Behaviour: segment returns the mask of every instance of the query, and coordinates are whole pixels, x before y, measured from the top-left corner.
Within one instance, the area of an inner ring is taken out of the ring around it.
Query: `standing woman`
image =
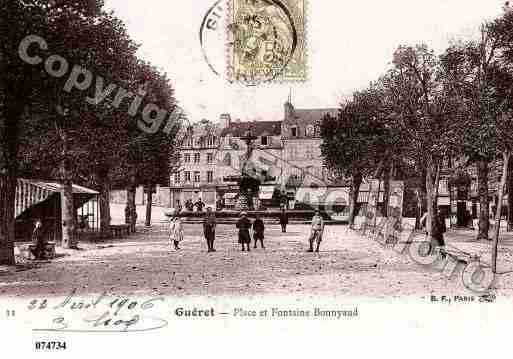
[[[238,241],[242,246],[242,251],[245,251],[245,245],[247,246],[247,250],[249,253],[250,249],[251,240],[249,231],[252,225],[250,220],[247,217],[247,213],[243,211],[242,213],[241,211],[241,217],[238,221],[236,225],[236,226],[239,230],[239,241]]]
[[[280,214],[280,223],[282,231],[282,233],[285,233],[288,222],[288,215],[284,207],[282,207]]]
[[[179,244],[182,240],[183,242],[184,234],[183,225],[181,220],[178,216],[176,210],[174,210],[168,215],[171,217],[169,230],[170,228],[170,241],[173,243],[175,250],[179,250]]]

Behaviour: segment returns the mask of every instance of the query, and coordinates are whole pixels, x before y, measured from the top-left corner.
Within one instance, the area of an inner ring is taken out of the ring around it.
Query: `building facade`
[[[330,190],[327,187],[338,188],[338,199],[333,201],[345,206],[348,202],[348,189],[330,180],[329,174],[323,164],[321,149],[320,125],[323,118],[327,114],[335,116],[338,109],[296,109],[288,100],[284,106],[284,115],[282,121],[255,121],[249,122],[233,121],[228,114],[222,114],[219,122],[200,121],[189,128],[181,149],[179,170],[172,175],[170,193],[172,206],[182,206],[189,199],[196,203],[200,198],[208,206],[214,207],[236,208],[239,189],[238,183],[233,179],[240,175],[243,166],[251,166],[252,175],[260,181],[259,193],[254,193],[254,199],[259,208],[279,206],[285,203],[289,208],[301,203],[313,206],[319,205]],[[249,159],[246,159],[248,134],[252,137],[251,142],[252,150]]]

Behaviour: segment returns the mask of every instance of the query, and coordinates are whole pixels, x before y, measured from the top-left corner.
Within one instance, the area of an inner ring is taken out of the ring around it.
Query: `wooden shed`
[[[57,242],[61,240],[62,234],[61,194],[63,190],[62,184],[58,182],[34,180],[22,179],[18,179],[16,191],[16,203],[15,207],[16,227],[16,241],[26,241],[30,240],[35,220],[40,219],[43,224],[43,230],[48,240]],[[99,230],[99,221],[98,192],[75,184],[73,184],[73,195],[77,218],[77,223],[82,229]]]

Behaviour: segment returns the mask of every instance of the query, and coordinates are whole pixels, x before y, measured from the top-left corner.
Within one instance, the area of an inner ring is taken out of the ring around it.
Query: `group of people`
[[[236,227],[238,230],[238,242],[241,246],[242,251],[250,251],[251,243],[253,238],[255,250],[260,242],[261,249],[265,249],[264,241],[265,223],[257,212],[253,223],[248,217],[247,212],[242,211],[239,218],[236,223]],[[214,245],[216,237],[216,232],[217,220],[214,213],[210,207],[208,207],[202,223],[204,236],[207,246],[207,252],[216,252]],[[314,252],[314,244],[315,246],[315,252],[319,252],[319,248],[322,241],[324,230],[324,221],[318,210],[316,210],[311,223],[311,231],[308,239],[309,243],[309,247],[308,252]],[[169,214],[170,218],[170,239],[176,251],[180,249],[179,244],[184,240],[184,226],[176,210]],[[285,210],[281,210],[279,219],[282,231],[285,234],[288,221],[288,216]]]
[[[195,207],[198,212],[202,212],[206,205],[202,200],[200,197],[196,202],[194,202],[190,199],[186,200],[186,201],[184,204],[186,210],[190,212],[193,212]],[[179,204],[178,203],[179,209],[181,209],[181,205]]]

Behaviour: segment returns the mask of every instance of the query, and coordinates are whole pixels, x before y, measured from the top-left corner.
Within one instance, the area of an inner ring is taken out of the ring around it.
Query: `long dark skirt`
[[[238,243],[241,244],[247,244],[251,243],[251,238],[249,232],[249,230],[239,230],[239,238]]]

